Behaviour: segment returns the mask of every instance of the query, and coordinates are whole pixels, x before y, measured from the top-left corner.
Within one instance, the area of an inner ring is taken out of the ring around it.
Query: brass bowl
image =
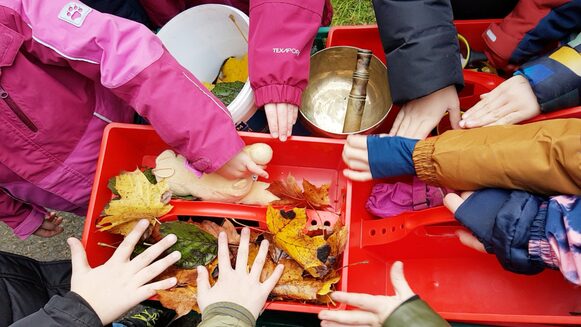
[[[372,57],[369,68],[370,77],[367,89],[367,98],[360,131],[353,133],[342,133],[347,103],[347,99],[351,89],[352,81],[352,75],[356,66],[357,48],[345,46],[327,48],[314,54],[311,58],[310,75],[309,84],[302,97],[302,106],[300,110],[301,116],[306,127],[315,135],[337,138],[345,138],[350,134],[371,133],[385,120],[392,106],[392,101],[389,89],[386,66],[376,57]]]

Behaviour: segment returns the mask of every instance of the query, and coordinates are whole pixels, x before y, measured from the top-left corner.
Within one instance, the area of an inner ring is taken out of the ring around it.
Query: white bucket
[[[201,81],[206,82],[212,82],[218,74],[222,64],[229,56],[242,56],[247,53],[248,45],[229,16],[233,15],[243,34],[248,38],[249,24],[249,17],[235,7],[213,4],[194,6],[176,16],[163,26],[157,35],[169,51],[177,60],[182,65]],[[241,91],[228,107],[235,124],[246,121],[255,113],[254,96],[248,79]]]

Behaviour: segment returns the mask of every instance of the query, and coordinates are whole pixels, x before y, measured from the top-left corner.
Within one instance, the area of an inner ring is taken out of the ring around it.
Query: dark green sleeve
[[[397,308],[383,323],[383,327],[446,327],[451,326],[440,316],[425,302],[421,300],[418,296],[414,296]]]
[[[245,308],[237,304],[228,302],[218,302],[207,307],[202,314],[202,321],[197,327],[213,327],[224,326],[247,327],[255,327],[256,321],[253,315]]]

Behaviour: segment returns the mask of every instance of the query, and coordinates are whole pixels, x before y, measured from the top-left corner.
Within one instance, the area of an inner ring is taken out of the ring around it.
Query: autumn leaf
[[[140,219],[146,219],[155,225],[156,219],[168,213],[172,208],[172,206],[163,201],[169,193],[169,189],[168,185],[165,181],[155,184],[151,184],[145,175],[138,169],[132,172],[126,172],[116,176],[114,186],[120,198],[111,200],[104,211],[104,216],[97,225],[100,231],[108,231],[115,234],[127,235],[133,228]]]
[[[157,293],[162,306],[176,311],[178,317],[181,317],[187,314],[192,310],[200,313],[200,310],[197,304],[197,287],[193,285],[189,285],[185,287],[178,287],[167,290],[158,290]]]
[[[334,228],[334,232],[328,237],[327,242],[331,246],[330,256],[336,257],[340,255],[344,252],[347,243],[348,237],[348,230],[346,226],[344,226],[339,222],[337,222]]]
[[[195,225],[179,221],[173,221],[160,224],[154,228],[151,238],[157,242],[167,235],[172,234],[177,235],[177,242],[168,249],[165,253],[170,253],[178,250],[181,254],[181,259],[175,265],[181,268],[194,268],[200,265],[207,265],[216,258],[218,245],[216,238]]]
[[[274,206],[283,206],[300,208],[323,209],[330,205],[329,192],[329,185],[325,184],[320,187],[316,187],[307,180],[303,178],[303,189],[300,188],[295,178],[290,173],[286,179],[272,182],[267,190],[281,199],[270,203]]]
[[[269,205],[266,217],[268,230],[274,234],[273,239],[274,243],[298,263],[310,274],[314,277],[322,277],[327,274],[328,269],[324,263],[330,253],[330,247],[327,243],[322,235],[313,237],[306,235],[303,231],[307,220],[305,209],[296,208],[292,210],[294,218],[285,218],[289,212],[275,209]]]
[[[197,278],[197,269],[188,269],[180,268],[175,266],[171,266],[163,272],[154,279],[158,281],[174,277],[178,280],[176,284],[178,286],[195,285]]]
[[[238,244],[240,241],[240,236],[234,225],[230,221],[229,219],[224,219],[222,226],[221,226],[209,220],[205,220],[201,222],[194,222],[194,224],[212,235],[217,238],[220,232],[225,232],[228,237],[229,244]]]
[[[339,282],[340,278],[340,276],[336,276],[336,277],[329,278],[324,281],[322,287],[318,290],[317,295],[323,296],[328,294],[332,292],[332,288],[335,284]]]

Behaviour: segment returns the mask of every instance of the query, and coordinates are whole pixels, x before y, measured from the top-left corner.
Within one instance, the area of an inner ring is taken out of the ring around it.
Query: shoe
[[[117,322],[113,323],[113,327],[165,327],[169,325],[173,320],[176,315],[175,311],[169,309],[161,308],[146,307],[138,313],[136,313]]]

